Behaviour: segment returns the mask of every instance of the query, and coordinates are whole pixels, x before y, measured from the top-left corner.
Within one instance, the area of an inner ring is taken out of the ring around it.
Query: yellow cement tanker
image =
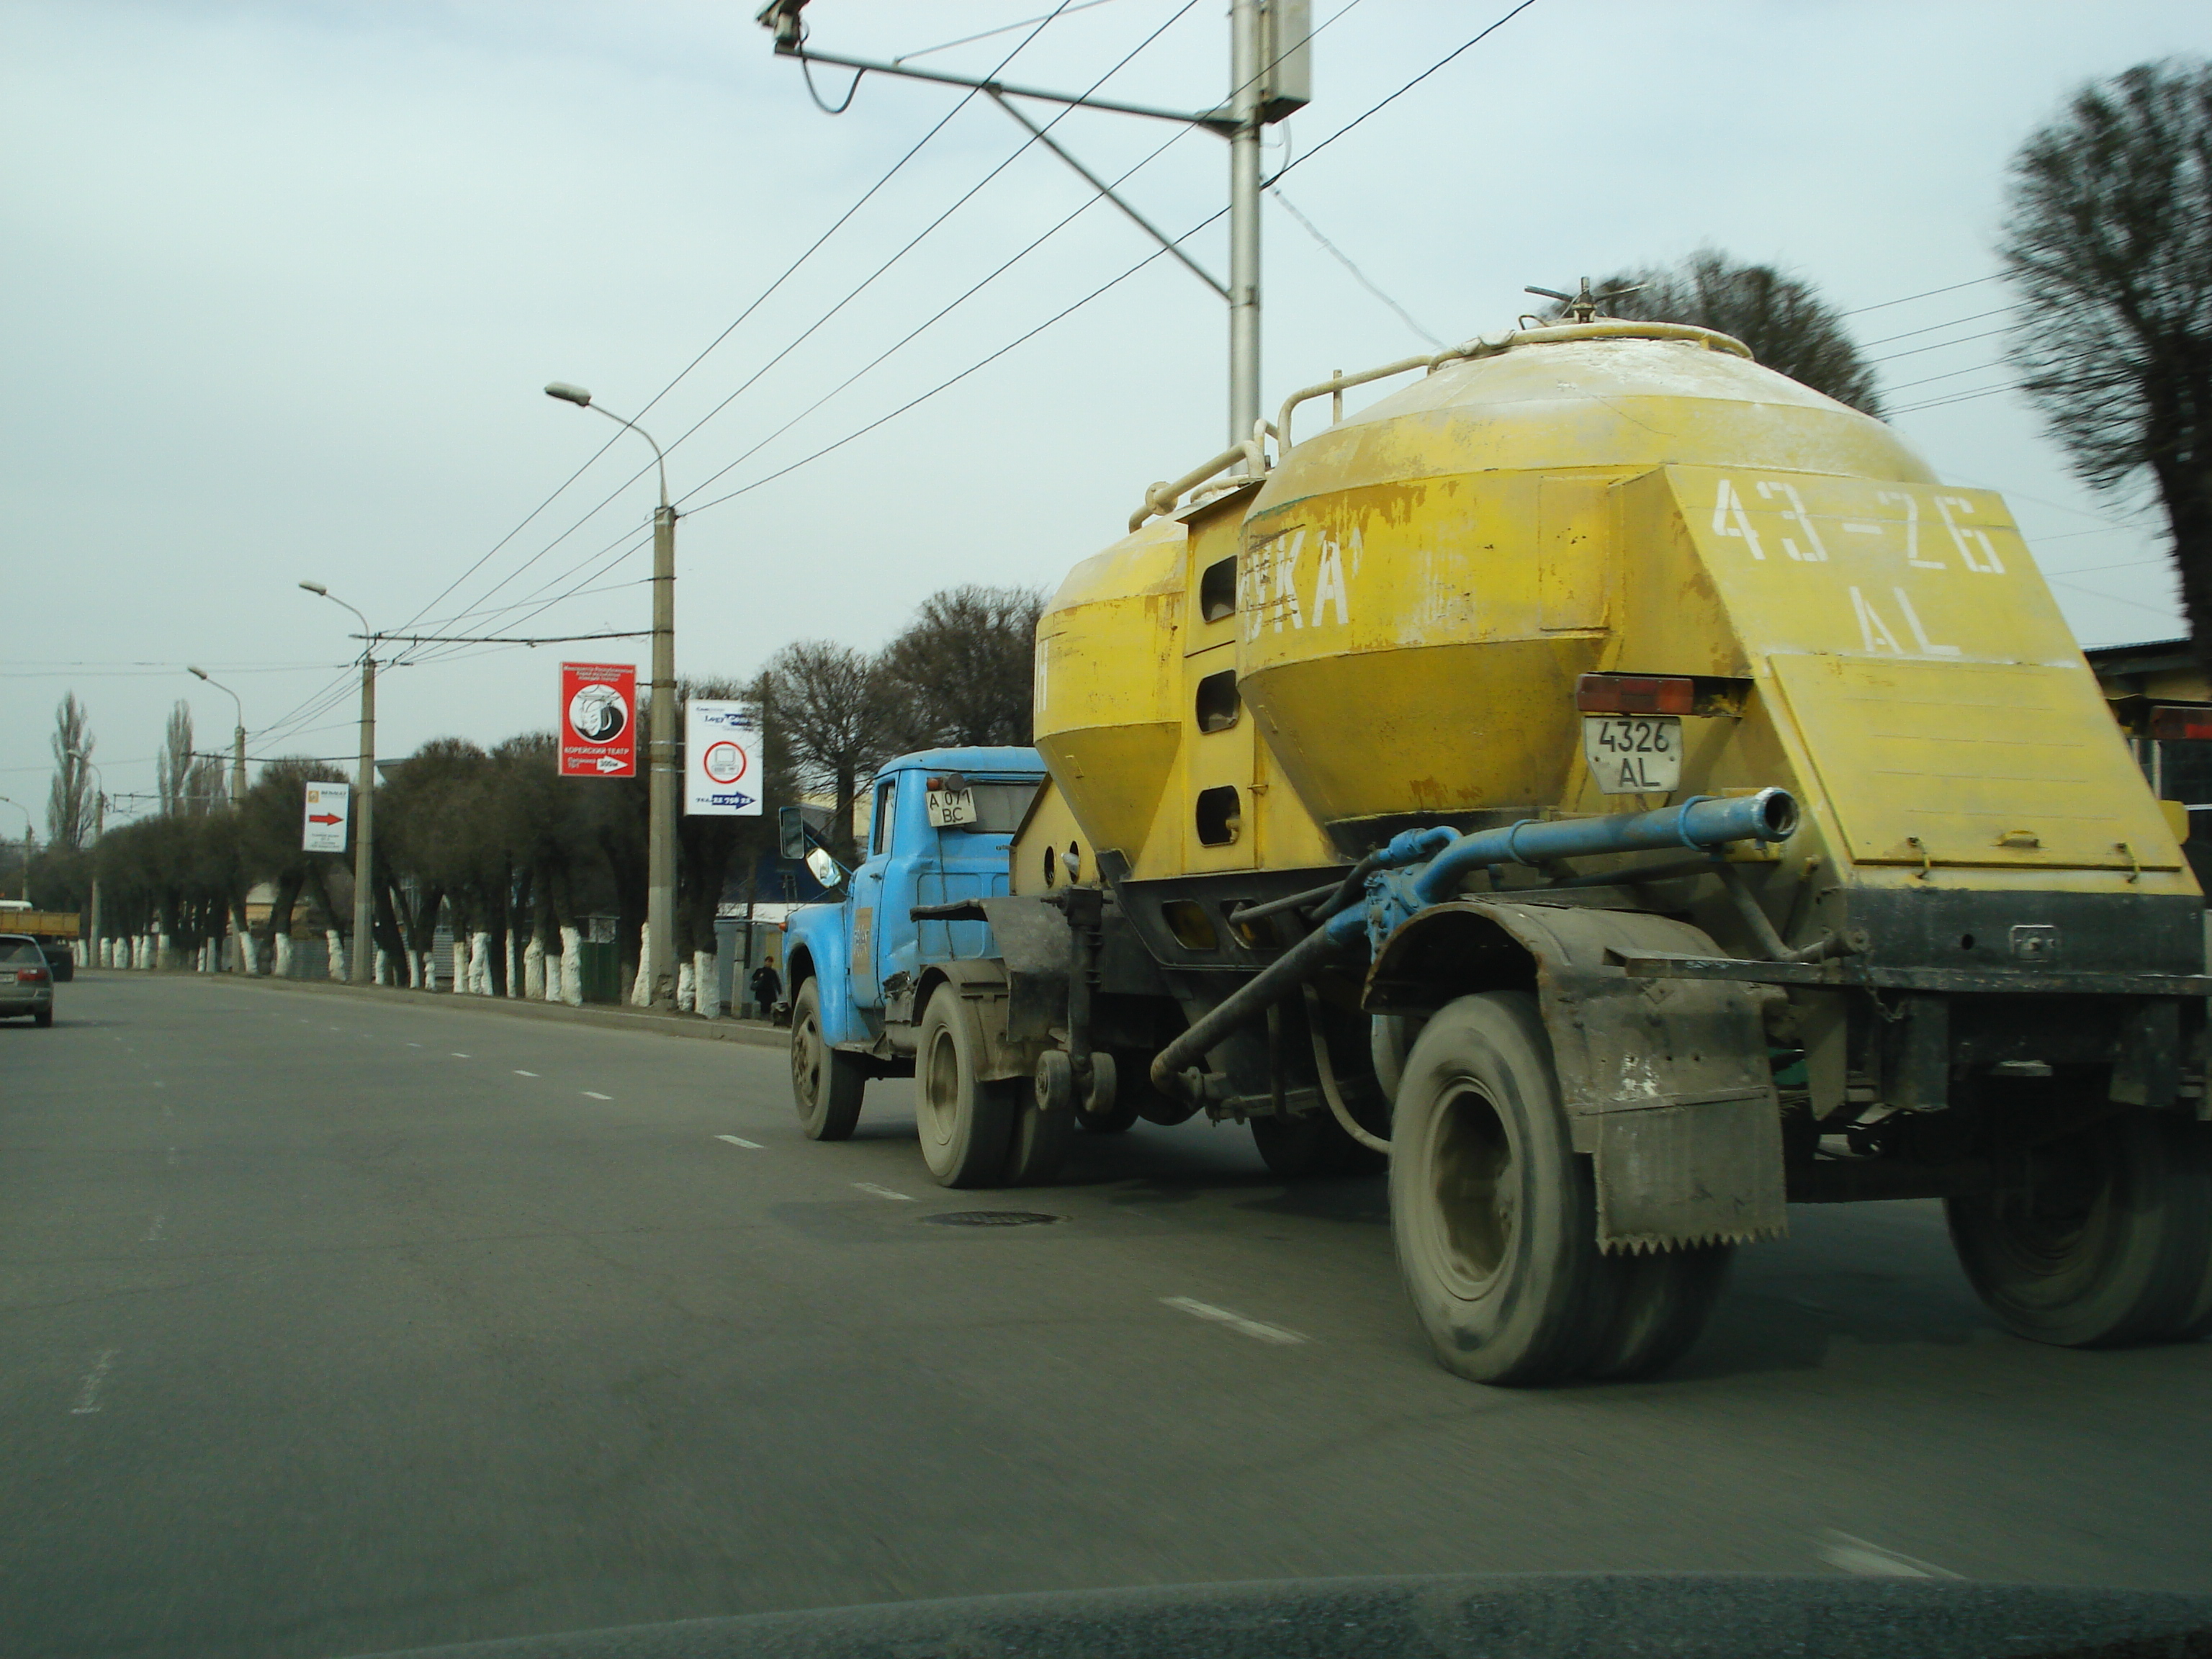
[[[2022,1335],[2076,1346],[2186,1337],[2212,1323],[2212,1164],[2203,1088],[2203,903],[2176,840],[1999,497],[1942,483],[1888,427],[1755,363],[1737,341],[1691,326],[1601,320],[1528,330],[1309,388],[1283,407],[1272,469],[1258,441],[1148,492],[1127,536],[1069,574],[1038,631],[1036,735],[1052,780],[1014,846],[1014,900],[1103,910],[1066,969],[1085,1006],[1012,1045],[1073,1054],[1079,1110],[1242,1118],[1281,1171],[1351,1168],[1389,1152],[1394,1224],[1407,1290],[1446,1365],[1492,1382],[1647,1373],[1695,1339],[1735,1245],[1784,1231],[1786,1202],[1941,1196],[1965,1267],[1997,1317]],[[1403,373],[1412,383],[1347,418],[1344,390]],[[1033,1111],[1069,1094],[1066,1062],[1041,1060]]]

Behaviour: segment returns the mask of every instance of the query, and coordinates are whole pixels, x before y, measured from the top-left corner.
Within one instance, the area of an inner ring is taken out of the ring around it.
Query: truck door
[[[884,916],[885,875],[891,860],[895,838],[898,774],[879,779],[875,788],[866,854],[851,880],[853,915],[850,946],[850,974],[855,1006],[873,1009],[882,1006],[880,956],[884,934],[896,933],[896,922]]]

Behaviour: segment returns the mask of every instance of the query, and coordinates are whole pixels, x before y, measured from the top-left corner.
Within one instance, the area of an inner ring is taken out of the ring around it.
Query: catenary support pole
[[[1229,325],[1229,442],[1232,447],[1250,441],[1260,419],[1261,299],[1261,27],[1260,0],[1231,0],[1231,111],[1237,123],[1231,139]]]
[[[374,911],[373,896],[375,725],[375,664],[372,641],[363,649],[359,759],[357,766],[353,951],[348,964],[349,979],[356,984],[372,984],[374,979]]]
[[[674,535],[677,514],[664,498],[653,519],[653,632],[649,744],[648,940],[648,981],[652,1006],[673,1010],[676,1000],[676,948],[674,921],[677,854],[676,678],[674,659]]]

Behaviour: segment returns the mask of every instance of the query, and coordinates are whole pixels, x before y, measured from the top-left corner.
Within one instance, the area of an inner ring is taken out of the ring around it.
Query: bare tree
[[[2166,513],[2184,605],[2199,660],[2212,670],[2212,63],[2142,64],[2078,93],[2064,115],[2033,136],[2015,155],[2000,256],[2025,301],[2008,353],[2051,431],[2085,482],[2107,492],[2150,486]]]
[[[85,709],[70,693],[58,706],[52,744],[56,764],[46,810],[50,844],[58,848],[77,849],[90,841],[95,819],[96,805],[86,759],[94,746]]]
[[[1032,741],[1033,679],[1036,629],[1046,598],[1041,589],[968,585],[936,592],[923,602],[910,624],[885,650],[880,662],[897,748],[919,748],[945,744],[1027,744]]]
[[[1607,305],[1610,314],[1626,319],[1686,323],[1712,328],[1744,342],[1759,362],[1839,401],[1878,417],[1881,412],[1872,373],[1835,312],[1808,284],[1768,266],[1736,264],[1718,251],[1706,248],[1673,268],[1650,268],[1617,274],[1595,288],[1599,294],[1633,289]],[[1554,306],[1549,314],[1563,315],[1565,307]]]
[[[780,732],[801,788],[831,793],[836,803],[832,836],[841,861],[853,863],[852,825],[854,800],[879,763],[899,747],[890,726],[884,680],[875,659],[846,646],[820,640],[793,642],[781,648],[768,664],[769,722]]]
[[[182,699],[175,702],[167,720],[164,739],[156,757],[156,789],[161,813],[167,816],[183,816],[187,813],[193,764],[193,726],[191,705]]]

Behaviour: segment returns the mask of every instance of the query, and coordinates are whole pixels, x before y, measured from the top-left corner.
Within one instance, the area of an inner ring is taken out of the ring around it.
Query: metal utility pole
[[[246,730],[243,723],[242,702],[234,691],[213,679],[204,669],[195,665],[188,667],[188,672],[204,682],[232,696],[236,712],[230,781],[230,804],[234,810],[240,806],[246,789]]]
[[[1067,94],[917,67],[909,63],[870,60],[810,50],[801,15],[809,0],[767,0],[757,20],[773,33],[777,54],[855,71],[854,85],[869,72],[981,89],[1229,303],[1228,436],[1232,447],[1249,442],[1261,430],[1261,130],[1304,106],[1310,99],[1310,0],[1230,0],[1231,44],[1229,98],[1222,108],[1186,112],[1085,95]],[[1231,146],[1229,282],[1219,283],[1124,199],[1013,106],[1009,99],[1026,99],[1183,123],[1225,137]]]
[[[1261,234],[1260,217],[1261,107],[1264,76],[1261,0],[1231,0],[1231,63],[1230,108],[1237,124],[1231,137],[1230,198],[1229,446],[1234,447],[1256,436],[1261,416]]]
[[[599,412],[641,436],[653,448],[659,470],[659,502],[653,517],[653,629],[648,737],[648,850],[647,977],[652,1006],[672,1012],[676,1004],[675,900],[677,878],[678,781],[676,758],[676,712],[674,562],[676,512],[669,500],[664,456],[659,446],[641,427],[594,403],[588,390],[555,381],[544,387],[547,396]]]
[[[302,580],[301,588],[343,605],[361,621],[364,642],[362,661],[362,696],[355,819],[355,886],[352,950],[348,976],[353,983],[368,985],[374,983],[374,897],[373,890],[374,853],[375,644],[380,636],[370,630],[365,617],[356,608],[330,592],[325,585]]]

